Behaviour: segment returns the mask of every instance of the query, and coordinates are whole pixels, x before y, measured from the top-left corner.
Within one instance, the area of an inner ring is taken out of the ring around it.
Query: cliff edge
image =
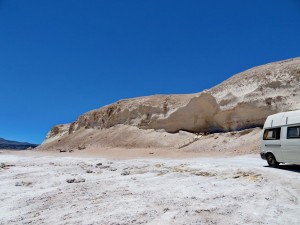
[[[50,130],[41,148],[47,148],[65,146],[95,144],[104,147],[110,146],[133,147],[170,147],[178,145],[185,140],[194,138],[196,133],[232,132],[262,126],[267,116],[279,112],[300,109],[300,57],[283,61],[271,63],[250,69],[235,75],[218,85],[210,89],[198,93],[185,95],[158,95],[122,100],[112,104],[90,111],[79,116],[73,123],[55,126]]]

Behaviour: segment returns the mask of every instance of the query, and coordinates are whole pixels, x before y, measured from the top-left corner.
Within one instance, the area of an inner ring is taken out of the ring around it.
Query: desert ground
[[[299,176],[300,166],[292,165],[284,165],[277,169],[268,167],[266,161],[260,159],[259,154],[237,155],[226,154],[209,156],[201,154],[160,151],[146,149],[138,151],[130,150],[115,149],[110,151],[105,150],[96,154],[88,153],[88,151],[74,152],[4,151],[0,153],[0,225],[21,224],[149,224],[279,224],[300,224],[300,181]]]

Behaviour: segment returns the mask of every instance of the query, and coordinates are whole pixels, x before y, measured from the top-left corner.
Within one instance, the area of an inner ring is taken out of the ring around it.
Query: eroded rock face
[[[201,93],[193,97],[192,97],[188,103],[168,113],[167,114],[151,120],[148,125],[148,128],[160,129],[164,129],[168,132],[178,132],[179,130],[183,130],[193,132],[202,132],[215,130],[219,125],[214,121],[214,117],[220,110],[215,98],[211,94],[207,93]]]
[[[267,116],[282,111],[295,110],[300,108],[300,58],[293,59],[277,62],[253,68],[238,74],[232,77],[220,84],[207,91],[214,96],[220,108],[220,112],[215,117],[216,122],[221,126],[222,130],[235,130],[253,126],[262,126]]]
[[[82,128],[90,129],[91,128],[109,128],[119,124],[130,125],[138,127],[144,129],[150,129],[154,128],[159,129],[165,129],[157,125],[156,120],[163,119],[168,117],[175,112],[180,108],[188,104],[195,95],[156,95],[154,96],[142,97],[138,98],[118,101],[118,102],[104,107],[99,109],[88,112],[78,117],[76,121],[70,125],[69,133],[72,133]]]
[[[144,129],[153,129],[158,130],[163,129],[168,132],[173,133],[182,130],[192,132],[203,132],[226,131],[240,130],[246,128],[258,126],[262,126],[267,116],[282,111],[300,109],[300,58],[293,59],[272,63],[247,70],[232,77],[220,84],[210,89],[197,94],[183,95],[157,95],[124,100],[119,101],[115,103],[86,113],[78,117],[76,121],[69,125],[60,125],[59,129],[53,128],[55,132],[51,132],[45,139],[50,141],[66,135],[75,133],[79,130],[84,129],[106,129],[121,124],[128,125]]]
[[[46,136],[46,137],[43,143],[41,144],[49,143],[53,141],[59,140],[60,138],[64,136],[64,135],[69,133],[70,124],[61,124],[59,125],[53,126]]]

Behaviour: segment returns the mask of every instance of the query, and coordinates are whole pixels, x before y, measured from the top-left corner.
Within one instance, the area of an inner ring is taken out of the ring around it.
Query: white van
[[[260,154],[262,159],[267,160],[269,166],[273,167],[277,167],[281,163],[287,163],[300,164],[300,110],[295,110],[297,111],[292,111],[279,113],[269,116],[266,120],[263,129],[261,140],[261,152]]]

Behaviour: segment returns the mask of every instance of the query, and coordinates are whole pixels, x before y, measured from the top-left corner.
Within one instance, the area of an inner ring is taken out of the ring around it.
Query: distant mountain
[[[0,149],[6,149],[19,150],[23,150],[27,149],[31,147],[32,148],[34,148],[38,146],[37,144],[33,144],[25,142],[18,142],[14,141],[6,140],[2,138],[0,138]]]

